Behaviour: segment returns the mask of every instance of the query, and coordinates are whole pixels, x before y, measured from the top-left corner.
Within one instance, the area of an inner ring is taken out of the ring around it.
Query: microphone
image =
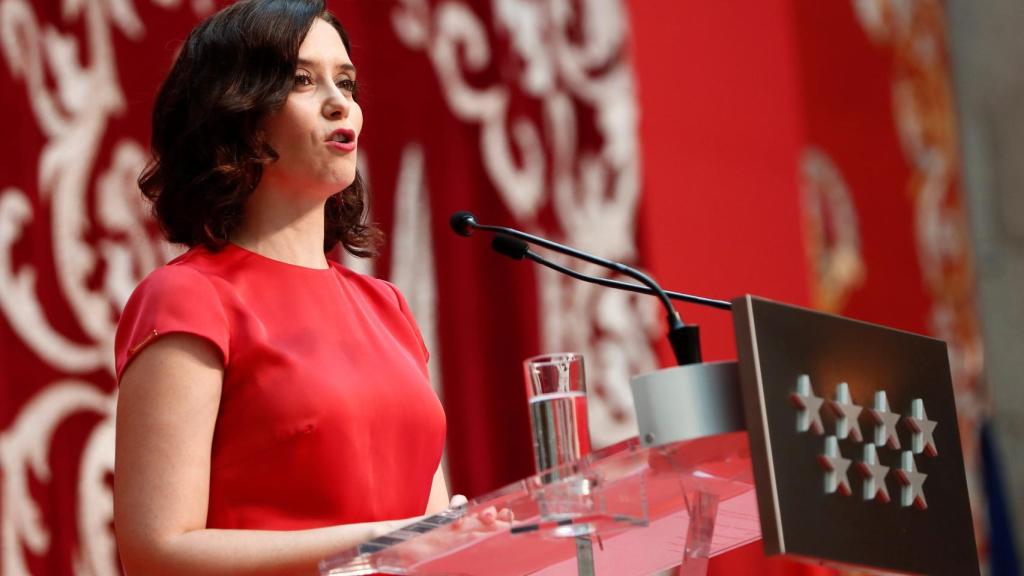
[[[498,233],[493,237],[491,245],[493,250],[514,260],[521,260],[530,253],[527,242],[517,239],[505,234]]]
[[[477,226],[474,214],[467,211],[457,211],[450,218],[450,225],[454,232],[461,236],[468,237],[472,234],[472,227]]]
[[[701,359],[699,336],[699,328],[695,325],[685,325],[673,307],[666,292],[651,278],[644,273],[621,263],[609,260],[533,235],[511,228],[479,224],[472,213],[464,211],[453,213],[450,219],[451,229],[461,236],[470,236],[475,229],[504,234],[572,257],[577,258],[634,278],[650,289],[651,293],[658,297],[666,311],[669,329],[668,338],[675,357],[679,365],[699,363]]]
[[[638,293],[650,295],[656,295],[651,289],[644,286],[585,274],[560,265],[545,258],[534,252],[530,251],[527,243],[523,241],[504,234],[497,233],[492,240],[492,249],[501,254],[515,260],[521,260],[525,258],[553,270],[579,280],[607,287]],[[665,290],[666,295],[671,299],[702,305],[722,310],[732,310],[731,302]]]

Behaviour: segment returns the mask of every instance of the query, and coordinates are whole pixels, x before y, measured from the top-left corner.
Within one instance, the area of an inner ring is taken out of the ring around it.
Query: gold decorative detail
[[[866,275],[866,268],[861,253],[858,217],[847,186],[839,170],[825,152],[817,148],[812,147],[805,150],[801,162],[801,182],[803,198],[804,227],[808,260],[811,265],[811,301],[814,308],[829,312],[839,312],[845,305],[853,291],[864,283]]]
[[[128,354],[130,356],[134,355],[136,351],[142,348],[160,334],[157,330],[153,330],[148,334],[139,342],[136,345],[129,349]]]

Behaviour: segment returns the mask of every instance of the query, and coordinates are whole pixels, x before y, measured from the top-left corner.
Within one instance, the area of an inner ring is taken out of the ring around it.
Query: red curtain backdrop
[[[726,298],[749,292],[940,336],[950,341],[965,408],[965,439],[984,405],[977,390],[980,355],[970,302],[970,270],[962,221],[941,12],[937,3],[921,2],[907,14],[883,0],[821,3],[810,0],[773,0],[742,4],[656,0],[551,2],[537,1],[336,0],[329,4],[352,34],[366,119],[359,160],[373,195],[373,217],[389,234],[389,244],[378,260],[346,263],[396,282],[407,295],[432,352],[431,371],[449,416],[448,461],[452,490],[475,497],[532,472],[521,361],[535,353],[572,349],[586,354],[594,443],[607,445],[632,433],[628,375],[654,369],[669,357],[658,347],[660,314],[651,301],[575,283],[493,255],[485,238],[459,239],[446,226],[453,210],[472,210],[481,221],[513,225],[649,269],[668,288]],[[111,511],[114,388],[111,343],[118,312],[137,281],[176,252],[159,241],[133,183],[146,159],[149,113],[156,88],[190,27],[216,7],[211,0],[0,0],[0,109],[3,113],[0,184],[0,574],[118,574]],[[702,325],[706,359],[735,356],[728,315],[684,306],[683,317]],[[754,544],[712,564],[717,573],[792,573],[813,570],[764,560]],[[929,61],[908,48],[925,38],[935,49]]]
[[[641,240],[649,266],[667,286],[726,298],[748,292],[942,338],[949,346],[980,552],[985,558],[984,501],[979,479],[978,426],[988,412],[981,380],[982,360],[959,168],[944,15],[941,2],[775,0],[741,4],[635,0],[630,3],[640,100],[644,180]],[[702,324],[706,356],[712,359],[734,357],[730,323],[721,313],[694,310],[684,316]]]

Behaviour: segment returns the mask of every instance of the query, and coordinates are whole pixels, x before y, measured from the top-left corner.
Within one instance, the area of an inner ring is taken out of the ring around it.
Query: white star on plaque
[[[917,471],[913,453],[908,450],[902,452],[901,459],[901,467],[895,472],[901,484],[901,506],[906,507],[913,506],[921,510],[927,509],[927,502],[923,490],[923,485],[928,475]]]
[[[877,457],[876,446],[871,443],[865,443],[863,450],[863,460],[857,463],[856,467],[864,477],[862,496],[864,501],[875,500],[885,503],[890,502],[890,497],[885,480],[889,470],[887,466],[879,465]]]
[[[874,399],[874,408],[867,411],[875,423],[874,430],[874,444],[879,447],[887,447],[898,450],[901,446],[897,431],[897,424],[900,418],[900,414],[891,412],[885,391],[876,391]]]
[[[825,453],[818,456],[819,463],[825,471],[825,493],[830,494],[838,492],[846,497],[852,494],[848,476],[848,469],[853,461],[842,457],[839,451],[837,437],[830,435],[825,438]]]
[[[797,431],[802,433],[810,430],[819,435],[825,433],[820,412],[824,399],[815,395],[808,375],[799,375],[797,382],[797,390],[790,395],[790,401],[798,410]]]
[[[861,406],[853,404],[849,391],[848,384],[844,382],[837,386],[834,400],[828,401],[828,405],[836,417],[836,436],[840,439],[851,437],[858,442],[863,442],[863,437],[858,419],[862,410]]]
[[[912,430],[912,449],[914,454],[919,454],[924,453],[932,457],[937,456],[937,449],[933,435],[934,430],[937,425],[937,421],[931,421],[927,417],[922,399],[913,399],[911,407],[911,415],[905,418],[906,425]]]

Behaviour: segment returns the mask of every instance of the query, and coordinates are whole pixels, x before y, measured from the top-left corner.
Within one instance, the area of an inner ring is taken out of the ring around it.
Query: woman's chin
[[[355,179],[354,177],[346,179],[342,179],[332,183],[331,188],[333,191],[332,195],[335,193],[341,192],[349,187],[354,183]]]
[[[333,190],[336,192],[346,189],[354,183],[356,178],[356,174],[354,170],[333,174],[325,183],[326,187]]]
[[[355,180],[354,174],[350,177],[332,178],[328,178],[309,183],[306,187],[305,194],[314,194],[324,200],[341,192],[353,184]]]

